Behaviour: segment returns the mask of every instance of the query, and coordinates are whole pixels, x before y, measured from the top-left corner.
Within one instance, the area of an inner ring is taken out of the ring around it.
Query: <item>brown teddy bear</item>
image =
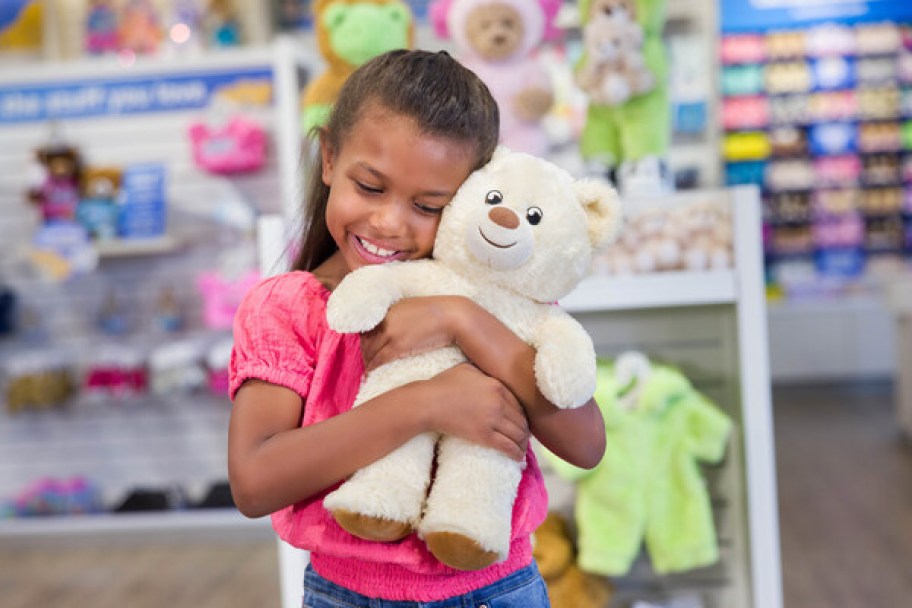
[[[613,593],[612,587],[606,578],[584,572],[576,565],[576,554],[568,530],[567,522],[557,513],[552,512],[535,532],[534,539],[533,555],[546,584],[549,598],[552,608],[606,608]]]
[[[79,198],[79,182],[83,167],[81,155],[76,148],[62,144],[53,144],[36,150],[27,196],[28,200],[40,209],[43,222],[47,224],[58,222],[66,222],[74,220]]]

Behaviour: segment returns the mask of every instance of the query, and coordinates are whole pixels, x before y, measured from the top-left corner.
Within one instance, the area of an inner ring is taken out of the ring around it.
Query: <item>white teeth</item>
[[[396,250],[391,250],[379,247],[371,243],[360,238],[358,238],[359,241],[364,248],[366,250],[372,254],[377,255],[383,257],[388,257],[396,253]]]

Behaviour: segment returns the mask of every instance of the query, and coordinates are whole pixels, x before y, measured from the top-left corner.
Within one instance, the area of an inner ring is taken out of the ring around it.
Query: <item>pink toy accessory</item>
[[[264,129],[251,119],[238,115],[231,118],[222,126],[212,127],[200,121],[189,126],[188,133],[191,141],[194,161],[201,168],[214,174],[229,174],[255,171],[263,166],[266,156],[267,139]]]
[[[247,272],[235,278],[227,278],[217,271],[207,272],[200,274],[197,279],[197,286],[204,300],[203,309],[203,319],[206,326],[213,329],[231,329],[235,312],[246,293],[251,288],[260,280],[260,273],[256,270]]]

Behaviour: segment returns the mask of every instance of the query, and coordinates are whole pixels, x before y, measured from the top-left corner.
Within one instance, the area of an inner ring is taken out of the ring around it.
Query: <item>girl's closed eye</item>
[[[420,212],[429,215],[439,215],[444,211],[445,206],[439,206],[424,204],[416,201],[414,204],[415,208]]]
[[[359,190],[369,194],[380,194],[383,192],[383,188],[378,186],[374,186],[357,180],[353,180]]]

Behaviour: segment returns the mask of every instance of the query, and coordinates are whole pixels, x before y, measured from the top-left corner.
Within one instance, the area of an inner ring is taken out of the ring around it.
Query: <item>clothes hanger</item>
[[[622,409],[631,410],[637,406],[640,393],[645,382],[652,373],[652,365],[647,356],[638,351],[625,351],[616,358],[615,365],[615,376],[619,387],[618,402]]]

